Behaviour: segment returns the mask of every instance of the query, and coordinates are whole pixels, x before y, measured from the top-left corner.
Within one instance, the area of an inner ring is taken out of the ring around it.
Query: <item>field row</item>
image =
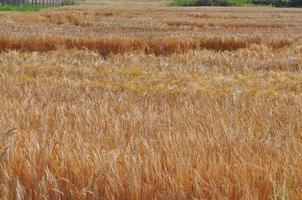
[[[275,50],[295,45],[295,42],[300,41],[300,39],[285,39],[281,38],[276,39],[260,37],[219,37],[215,36],[209,37],[188,38],[178,37],[154,38],[155,39],[133,38],[122,37],[116,38],[82,39],[76,39],[60,37],[35,37],[25,36],[21,38],[19,37],[13,37],[2,35],[0,35],[0,51],[9,50],[34,51],[46,51],[62,49],[76,49],[81,50],[86,49],[99,52],[101,55],[106,56],[110,54],[120,54],[135,51],[141,51],[147,54],[164,55],[169,55],[175,53],[182,53],[191,50],[199,50],[206,49],[218,51],[231,50],[236,50],[249,47],[256,44],[260,45],[261,44],[266,46]]]

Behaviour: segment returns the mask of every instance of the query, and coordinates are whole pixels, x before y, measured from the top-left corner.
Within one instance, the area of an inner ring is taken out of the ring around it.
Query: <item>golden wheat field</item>
[[[282,9],[266,7],[172,7],[156,3],[104,3],[47,9],[32,13],[0,12],[0,199],[166,199],[275,199],[302,199],[302,9]]]

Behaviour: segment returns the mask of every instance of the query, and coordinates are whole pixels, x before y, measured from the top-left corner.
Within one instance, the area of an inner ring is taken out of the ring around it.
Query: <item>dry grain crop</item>
[[[0,13],[0,199],[302,199],[302,13],[302,9],[252,8],[186,8],[167,7],[159,3],[105,3],[97,5],[84,5],[44,10],[32,13]]]

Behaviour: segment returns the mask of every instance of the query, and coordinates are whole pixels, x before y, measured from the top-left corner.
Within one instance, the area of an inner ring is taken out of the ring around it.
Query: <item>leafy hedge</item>
[[[302,0],[290,0],[286,2],[287,6],[292,7],[302,7]]]
[[[251,2],[252,4],[265,5],[273,5],[277,7],[302,7],[302,0],[252,0]]]
[[[249,0],[196,0],[196,1],[195,5],[204,6],[240,6],[245,5],[250,3]]]
[[[259,5],[272,5],[278,7],[302,7],[302,0],[173,0],[172,5],[181,6],[240,6],[252,4]]]
[[[176,6],[194,6],[196,4],[196,0],[173,0],[171,3],[171,5]]]
[[[250,0],[172,0],[174,1],[170,4],[172,5],[181,6],[240,6],[251,3],[248,1]]]
[[[38,11],[42,9],[46,8],[46,6],[19,6],[5,5],[7,6],[0,6],[0,11],[14,11],[27,12]]]

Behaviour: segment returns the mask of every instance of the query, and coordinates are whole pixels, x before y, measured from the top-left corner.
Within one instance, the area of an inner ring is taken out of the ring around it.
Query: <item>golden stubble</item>
[[[79,6],[53,9],[25,14],[23,19],[19,18],[22,14],[14,13],[0,15],[1,26],[0,51],[0,197],[4,199],[301,199],[302,138],[301,134],[302,54],[300,23],[297,19],[301,14],[299,9],[245,8],[171,8],[156,4],[144,4],[106,3],[98,6]],[[197,27],[202,19],[219,25],[213,27]],[[291,19],[295,27],[289,27],[285,19]],[[8,35],[14,25],[19,32]],[[225,27],[232,19],[234,27]],[[41,29],[40,33],[32,34],[37,29]],[[90,31],[90,36],[82,37]],[[45,24],[50,27],[46,31]]]

